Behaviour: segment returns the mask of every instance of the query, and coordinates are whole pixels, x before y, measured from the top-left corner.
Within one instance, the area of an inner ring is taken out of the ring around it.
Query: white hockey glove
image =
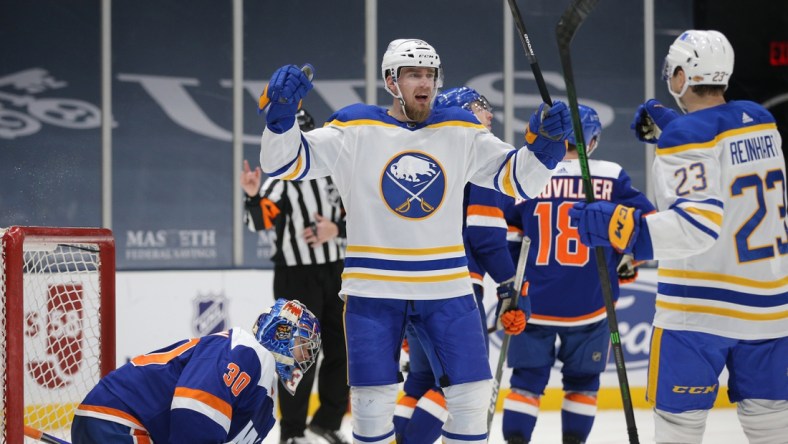
[[[638,269],[634,259],[633,255],[629,254],[624,254],[622,258],[617,267],[617,272],[619,284],[625,284],[633,282],[637,279],[638,273]]]

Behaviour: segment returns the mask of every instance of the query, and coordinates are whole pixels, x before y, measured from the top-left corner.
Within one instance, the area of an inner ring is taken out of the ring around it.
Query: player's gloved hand
[[[505,333],[511,335],[516,335],[522,332],[525,328],[527,319],[530,318],[531,311],[530,306],[530,300],[526,297],[520,296],[518,306],[513,305],[513,298],[517,291],[514,287],[514,281],[511,279],[500,284],[497,290],[498,300],[498,305],[496,310],[497,328],[503,328]],[[520,307],[527,308],[524,310]]]
[[[406,336],[403,340],[401,347],[404,352],[409,354],[409,343],[407,338]]]
[[[635,114],[634,119],[630,127],[634,131],[636,136],[640,141],[654,144],[658,143],[658,141],[663,129],[673,120],[680,116],[677,112],[669,108],[665,107],[658,101],[654,99],[651,99],[639,106]]]
[[[528,149],[549,169],[554,169],[558,162],[562,160],[566,153],[566,136],[572,129],[571,117],[567,105],[560,101],[555,101],[552,107],[544,103],[540,105],[539,109],[533,114],[526,128],[526,133],[525,137]]]
[[[578,202],[569,210],[572,225],[577,227],[581,242],[590,247],[602,246],[607,247],[611,246],[620,253],[631,254],[639,233],[641,221],[641,210],[605,201],[597,201],[592,203]]]
[[[266,117],[267,127],[275,133],[281,133],[291,129],[295,122],[295,116],[301,101],[313,87],[312,82],[305,72],[312,72],[313,68],[309,65],[305,65],[305,68],[299,68],[295,65],[286,65],[275,71],[260,98],[259,105],[259,113],[268,105],[268,111]]]
[[[617,267],[617,272],[619,284],[625,284],[633,282],[637,279],[638,273],[638,268],[636,265],[633,255],[626,254],[622,256],[622,257]]]

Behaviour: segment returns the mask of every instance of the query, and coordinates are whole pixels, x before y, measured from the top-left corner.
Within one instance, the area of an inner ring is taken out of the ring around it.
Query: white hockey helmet
[[[668,84],[669,91],[677,100],[683,96],[689,86],[700,85],[722,85],[727,89],[728,83],[734,67],[734,52],[730,43],[722,33],[712,30],[688,30],[680,35],[671,46],[663,64],[662,77]],[[677,93],[671,90],[669,82],[677,67],[681,67],[685,74],[687,79],[682,90]]]
[[[440,57],[432,46],[423,40],[415,39],[396,39],[389,44],[382,58],[381,71],[384,87],[392,96],[401,100],[401,96],[388,89],[386,82],[387,75],[391,75],[394,83],[397,83],[399,71],[402,67],[431,67],[436,69],[435,77],[436,81],[435,88],[435,93],[443,84],[443,70],[441,66]]]

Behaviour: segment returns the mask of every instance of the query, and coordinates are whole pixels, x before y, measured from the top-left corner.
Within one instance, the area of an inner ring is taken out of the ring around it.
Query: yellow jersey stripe
[[[343,273],[341,277],[343,280],[350,279],[357,279],[383,281],[415,283],[430,283],[443,282],[460,279],[464,279],[469,277],[469,273],[463,272],[443,275],[423,276],[400,276],[384,275],[368,273],[361,273],[349,272],[347,273]]]
[[[730,130],[721,133],[711,140],[706,142],[687,144],[669,148],[660,148],[656,150],[656,156],[669,155],[695,149],[706,149],[715,147],[721,139],[748,133],[772,129],[776,130],[776,123],[767,123],[758,125]]]
[[[722,226],[722,216],[719,214],[708,210],[704,210],[694,207],[687,207],[683,208],[686,212],[699,215],[709,220],[714,223],[718,226]]]
[[[351,253],[375,253],[395,255],[426,255],[452,253],[465,253],[464,245],[459,245],[428,248],[393,248],[357,245],[348,245],[346,248],[346,252]]]
[[[763,289],[776,289],[788,285],[788,276],[774,281],[759,281],[736,276],[725,275],[718,273],[660,268],[657,276],[690,279],[705,280],[722,282],[744,286]]]
[[[657,300],[656,307],[668,310],[673,310],[692,313],[698,313],[723,316],[746,320],[759,321],[767,321],[784,319],[788,318],[788,311],[764,313],[751,313],[738,310],[723,308],[698,305],[673,303]]]

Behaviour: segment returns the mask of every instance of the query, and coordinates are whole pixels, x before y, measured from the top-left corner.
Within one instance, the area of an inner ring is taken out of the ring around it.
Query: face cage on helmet
[[[491,113],[493,112],[492,107],[486,97],[481,94],[477,100],[473,100],[462,106],[462,108],[471,111],[474,104],[485,110]]]

